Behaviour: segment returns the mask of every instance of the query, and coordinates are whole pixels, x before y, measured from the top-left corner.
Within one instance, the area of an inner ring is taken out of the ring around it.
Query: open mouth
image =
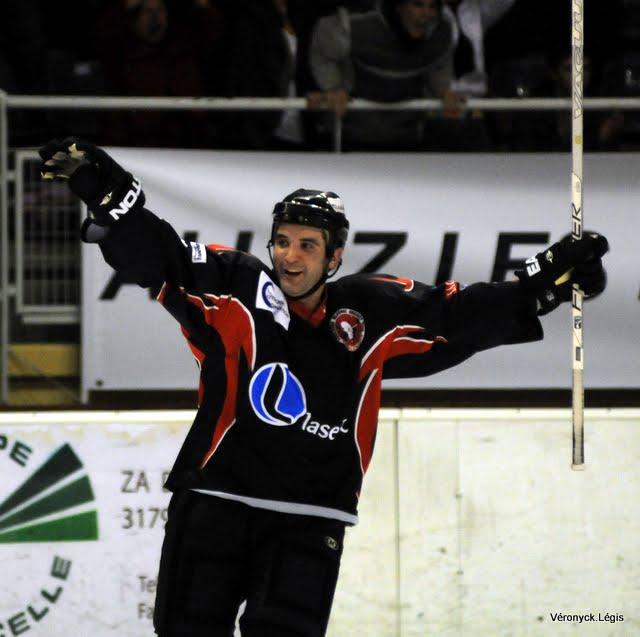
[[[291,280],[296,280],[299,278],[301,278],[303,273],[301,271],[297,271],[285,269],[283,273],[285,277]]]

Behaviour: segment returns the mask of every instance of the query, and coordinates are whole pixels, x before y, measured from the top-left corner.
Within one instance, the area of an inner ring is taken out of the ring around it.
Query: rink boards
[[[569,410],[383,410],[373,462],[364,482],[359,525],[349,530],[329,634],[333,637],[410,637],[461,635],[627,635],[640,633],[640,595],[637,566],[640,508],[637,504],[640,410],[587,410],[586,425],[586,472],[571,472]],[[0,413],[0,562],[3,567],[0,602],[0,635],[66,636],[75,635],[138,637],[150,635],[158,556],[169,495],[161,486],[194,413],[177,412]],[[561,621],[558,615],[584,614],[582,622]]]

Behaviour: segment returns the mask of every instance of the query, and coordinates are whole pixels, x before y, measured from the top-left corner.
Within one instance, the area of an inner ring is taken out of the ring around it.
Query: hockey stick
[[[583,221],[583,56],[584,34],[584,13],[583,0],[572,0],[572,201],[571,210],[572,238],[582,239]],[[584,360],[583,339],[583,304],[584,294],[574,282],[572,292],[573,363],[572,368],[573,379],[572,386],[572,423],[573,429],[572,470],[584,470],[584,394],[583,371]]]

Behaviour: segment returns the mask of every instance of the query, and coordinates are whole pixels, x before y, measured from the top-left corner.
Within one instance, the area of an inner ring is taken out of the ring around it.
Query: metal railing
[[[127,110],[132,109],[174,111],[188,110],[235,111],[306,110],[308,102],[303,98],[284,98],[130,97],[60,96],[9,95],[0,90],[0,404],[8,404],[9,393],[8,372],[10,300],[16,297],[19,311],[38,311],[24,303],[24,290],[18,296],[15,284],[10,279],[8,187],[18,179],[17,172],[9,173],[9,134],[8,115],[9,110]],[[465,107],[469,110],[492,111],[549,111],[568,110],[572,107],[570,98],[479,98],[468,100]],[[420,99],[394,103],[380,103],[359,99],[349,101],[349,111],[439,111],[443,104],[437,99]],[[584,100],[584,110],[640,110],[640,98],[592,98]],[[335,115],[333,137],[333,151],[340,153],[342,148],[342,120]],[[16,271],[19,275],[21,265],[20,246],[17,251]]]
[[[19,150],[15,154],[14,226],[15,230],[14,254],[15,268],[15,310],[25,323],[54,324],[79,322],[80,253],[78,235],[81,213],[81,203],[62,182],[45,183],[41,180],[39,170],[40,158],[36,151]]]

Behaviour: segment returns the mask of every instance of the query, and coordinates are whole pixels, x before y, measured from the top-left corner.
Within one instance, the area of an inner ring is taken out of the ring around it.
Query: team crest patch
[[[335,312],[330,321],[331,327],[335,337],[341,343],[351,352],[356,351],[364,339],[365,329],[364,318],[360,313],[354,310],[345,308],[341,308]]]

